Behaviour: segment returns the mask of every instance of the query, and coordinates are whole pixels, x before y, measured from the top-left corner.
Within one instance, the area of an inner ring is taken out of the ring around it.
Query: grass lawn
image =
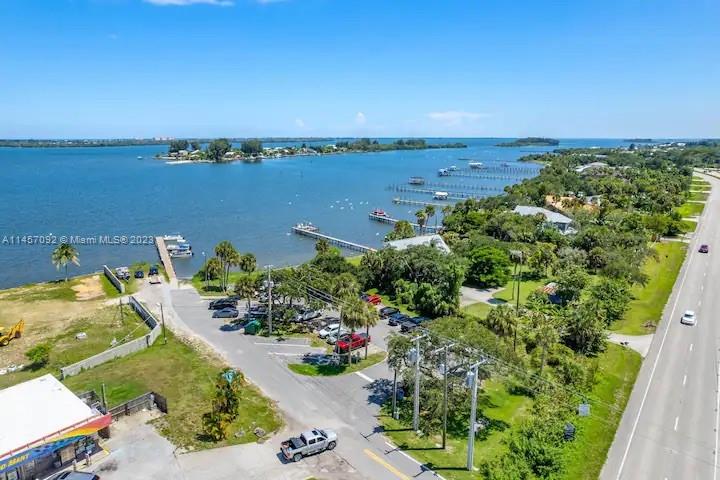
[[[79,318],[68,324],[62,332],[56,335],[41,340],[51,345],[50,360],[45,367],[33,369],[27,368],[21,371],[0,376],[0,389],[49,373],[58,374],[60,368],[96,354],[110,348],[113,338],[118,342],[131,340],[146,334],[150,331],[141,319],[130,307],[125,305],[121,316],[119,307],[107,307],[93,312],[91,317]],[[76,339],[76,333],[85,332],[88,337],[83,340]]]
[[[675,209],[680,215],[680,216],[684,218],[689,217],[699,216],[702,212],[704,208],[704,204],[700,203],[691,203],[687,202],[680,206]]]
[[[691,181],[691,184],[694,188],[696,185],[705,186],[710,186],[709,182],[698,176],[694,176]]]
[[[289,364],[288,368],[295,373],[302,375],[313,376],[332,376],[351,373],[362,370],[370,366],[383,361],[386,354],[383,352],[369,354],[367,359],[364,359],[357,363],[349,365],[315,365],[302,363],[300,364]]]
[[[101,384],[105,382],[109,406],[115,406],[149,391],[153,391],[167,398],[169,413],[155,420],[156,426],[162,434],[177,446],[192,449],[199,449],[250,442],[257,440],[252,430],[257,426],[263,428],[269,434],[280,429],[282,420],[271,401],[263,396],[258,389],[249,384],[243,390],[239,418],[232,426],[227,440],[218,444],[206,441],[203,437],[201,420],[202,414],[209,410],[216,376],[225,365],[214,356],[204,354],[170,334],[166,346],[160,339],[150,348],[126,357],[114,360],[66,379],[65,384],[75,392],[94,390],[99,393],[101,389]],[[235,432],[243,432],[236,436]]]
[[[210,280],[206,283],[203,277],[197,274],[192,277],[191,282],[194,288],[198,291],[200,295],[209,296],[224,296],[227,294],[221,290],[221,289],[219,280]],[[254,280],[265,274],[259,270],[249,274],[244,272],[234,271],[229,273],[229,284],[232,286],[240,278],[250,275]],[[228,292],[229,295],[232,292]]]
[[[432,468],[448,480],[474,480],[478,478],[478,473],[465,470],[467,450],[467,436],[448,436],[447,449],[444,451],[437,446],[441,444],[441,435],[436,435],[419,437],[405,425],[387,416],[381,416],[380,420],[385,429],[385,433],[401,450],[405,450],[416,459]],[[530,398],[509,394],[500,382],[486,381],[478,396],[478,407],[487,417],[508,425],[506,428],[492,431],[486,438],[475,442],[474,457],[475,466],[479,466],[484,462],[502,455],[507,448],[504,442],[513,427],[523,416],[527,415],[532,402]]]
[[[687,233],[693,232],[695,231],[697,227],[697,223],[696,221],[688,220],[682,220],[680,221],[682,230]]]
[[[652,333],[656,328],[647,328],[643,326],[646,322],[659,323],[665,305],[671,292],[685,256],[687,245],[678,241],[655,244],[659,259],[649,258],[643,268],[643,272],[648,276],[648,283],[644,286],[635,285],[632,289],[634,299],[630,303],[629,308],[622,320],[611,325],[610,330],[623,334],[638,335]]]
[[[547,279],[543,279],[539,280],[522,280],[520,286],[520,303],[523,304],[526,300],[529,294],[543,286],[547,283]],[[515,295],[513,295],[513,284],[511,280],[504,289],[499,291],[493,295],[493,298],[506,302],[515,302]]]
[[[462,312],[479,318],[484,319],[493,307],[489,304],[485,302],[478,302],[466,306],[462,308]]]
[[[599,366],[596,383],[592,390],[592,396],[614,407],[605,406],[596,402],[591,405],[591,416],[582,418],[578,417],[574,422],[577,428],[575,441],[569,443],[565,453],[566,467],[564,474],[561,478],[568,480],[585,479],[589,480],[598,478],[630,394],[642,362],[640,355],[632,350],[608,343],[607,351],[599,356]]]
[[[408,305],[401,304],[397,302],[392,301],[388,295],[383,294],[379,293],[377,289],[370,289],[365,292],[370,295],[376,294],[380,296],[382,300],[382,303],[384,306],[397,308],[401,312],[408,315],[413,316],[417,314],[406,306]]]
[[[709,192],[690,192],[689,196],[689,200],[704,201],[706,201],[709,195]]]

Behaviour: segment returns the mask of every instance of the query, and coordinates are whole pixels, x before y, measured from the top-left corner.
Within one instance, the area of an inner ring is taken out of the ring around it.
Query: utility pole
[[[398,419],[397,404],[397,383],[398,369],[396,366],[393,370],[394,374],[393,380],[392,407],[392,417],[396,420]]]
[[[524,256],[524,255],[521,249],[520,252],[520,265],[519,272],[517,276],[517,287],[516,308],[516,312],[519,316],[520,298],[520,294],[521,280],[523,268]]]
[[[272,265],[267,265],[267,277],[268,299],[268,335],[271,336],[272,334],[272,307],[273,303],[272,294],[272,286],[273,286],[271,278],[271,273]]]
[[[443,392],[443,416],[442,439],[442,448],[446,449],[447,425],[448,395],[448,350],[455,344],[449,344],[432,351],[433,354],[442,350],[444,355],[443,358],[443,379],[444,383]]]
[[[420,363],[421,357],[420,340],[427,335],[424,334],[414,338],[415,346],[413,354],[409,359],[415,363],[415,379],[413,405],[413,430],[418,433],[419,429],[419,412],[420,378]]]
[[[201,251],[204,261],[203,260],[204,265],[203,269],[204,271],[204,280],[205,288],[207,291],[208,285],[208,281],[207,262],[206,253],[203,251]]]
[[[471,406],[467,452],[467,464],[466,466],[468,471],[473,471],[474,455],[474,446],[476,422],[477,399],[478,367],[480,363],[478,362],[471,366],[466,378],[466,385],[471,388]]]
[[[159,302],[158,304],[160,308],[161,312],[161,321],[163,337],[163,344],[167,346],[167,340],[165,323],[164,316],[164,311],[162,302]]]

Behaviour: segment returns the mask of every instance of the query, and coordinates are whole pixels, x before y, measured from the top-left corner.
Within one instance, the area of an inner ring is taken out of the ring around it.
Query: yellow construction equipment
[[[0,327],[0,347],[5,346],[9,344],[11,340],[16,339],[21,337],[23,333],[25,325],[25,320],[21,320],[11,328],[6,334],[2,327]]]

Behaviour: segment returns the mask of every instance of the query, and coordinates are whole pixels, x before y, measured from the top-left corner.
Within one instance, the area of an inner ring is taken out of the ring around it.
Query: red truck
[[[336,344],[336,351],[339,353],[346,353],[350,350],[354,350],[365,346],[365,345],[369,344],[371,340],[370,336],[364,333],[353,333],[351,334],[345,335],[338,340]]]

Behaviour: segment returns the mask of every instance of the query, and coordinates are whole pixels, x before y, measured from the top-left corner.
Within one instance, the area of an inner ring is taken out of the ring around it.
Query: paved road
[[[320,455],[337,455],[347,463],[348,469],[340,478],[358,478],[400,480],[440,478],[433,472],[428,470],[404,453],[394,448],[380,432],[377,419],[383,392],[387,393],[392,377],[385,362],[365,369],[361,373],[327,378],[294,375],[286,366],[287,360],[312,350],[302,339],[292,339],[279,343],[263,337],[247,336],[239,332],[221,330],[224,320],[211,318],[206,303],[194,289],[172,289],[164,285],[161,289],[154,289],[155,294],[142,293],[143,300],[151,306],[162,297],[167,319],[176,327],[191,332],[208,343],[234,366],[238,368],[268,396],[277,402],[291,428],[299,431],[314,426],[333,428],[339,432],[340,440],[334,452]],[[370,332],[376,345],[384,347],[384,338],[392,328],[382,322]],[[317,475],[326,476],[319,464]]]
[[[695,234],[688,246],[689,252],[669,301],[647,357],[644,362],[601,475],[602,479],[714,480],[718,478],[718,420],[720,400],[718,389],[720,298],[718,287],[720,283],[720,180],[704,176],[714,186]],[[679,319],[685,310],[694,310],[699,318],[696,326],[681,325]],[[697,247],[704,243],[710,244],[710,254],[700,254]]]

